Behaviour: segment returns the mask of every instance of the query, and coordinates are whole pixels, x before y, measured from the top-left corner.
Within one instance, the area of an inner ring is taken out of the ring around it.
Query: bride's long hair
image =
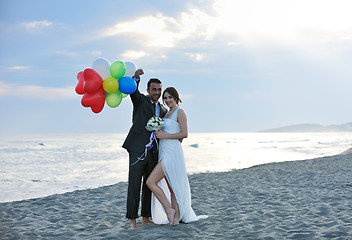
[[[167,87],[164,91],[162,95],[163,102],[165,103],[164,101],[164,97],[165,93],[167,93],[171,95],[175,100],[178,105],[181,101],[182,102],[177,91],[174,87]]]

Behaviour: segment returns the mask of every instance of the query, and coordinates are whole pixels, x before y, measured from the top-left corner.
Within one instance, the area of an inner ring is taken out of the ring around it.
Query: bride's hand
[[[157,138],[161,139],[162,138],[166,135],[160,130],[157,130],[155,133]]]

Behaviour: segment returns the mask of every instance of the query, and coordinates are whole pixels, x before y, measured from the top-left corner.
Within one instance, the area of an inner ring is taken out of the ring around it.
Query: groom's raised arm
[[[142,97],[138,89],[140,81],[140,75],[144,74],[144,71],[142,69],[138,69],[135,73],[133,77],[132,78],[136,81],[137,87],[135,91],[131,94],[130,95],[131,100],[133,104],[133,105],[137,105],[141,103],[142,101]]]

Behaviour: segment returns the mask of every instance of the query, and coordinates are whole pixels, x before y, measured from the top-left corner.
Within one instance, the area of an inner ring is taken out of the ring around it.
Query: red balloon
[[[75,90],[77,94],[81,95],[85,94],[85,92],[83,88],[84,81],[83,72],[84,71],[80,71],[77,75],[78,82],[76,87]]]
[[[91,109],[94,113],[98,113],[101,112],[104,107],[105,102],[101,102],[103,103],[100,103],[100,105],[96,105],[91,107]]]
[[[97,91],[101,87],[103,83],[103,79],[100,76],[95,70],[88,68],[83,71],[84,82],[83,87],[83,88],[86,93],[93,93]]]
[[[92,93],[88,93],[84,94],[82,98],[81,103],[84,107],[91,107],[91,109],[94,113],[98,113],[101,112],[104,107],[106,93],[102,86],[96,92]]]

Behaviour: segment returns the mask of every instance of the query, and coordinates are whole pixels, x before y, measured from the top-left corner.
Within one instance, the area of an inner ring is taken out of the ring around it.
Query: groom
[[[130,95],[133,106],[132,126],[122,147],[128,150],[129,156],[129,173],[128,182],[127,205],[127,211],[126,216],[130,221],[130,229],[138,229],[136,222],[138,215],[138,211],[140,199],[140,191],[142,178],[143,178],[142,195],[142,205],[141,214],[143,218],[141,223],[146,224],[152,223],[149,218],[151,217],[151,191],[146,185],[146,180],[158,162],[158,150],[154,139],[152,148],[148,150],[144,160],[137,160],[144,157],[145,145],[149,143],[151,132],[147,131],[145,127],[149,119],[154,115],[163,118],[167,111],[158,101],[161,95],[162,88],[162,84],[160,80],[156,78],[152,78],[148,81],[147,88],[148,95],[141,94],[138,89],[140,79],[140,75],[144,74],[143,69],[138,69],[133,77],[137,84],[137,88],[135,92]]]

